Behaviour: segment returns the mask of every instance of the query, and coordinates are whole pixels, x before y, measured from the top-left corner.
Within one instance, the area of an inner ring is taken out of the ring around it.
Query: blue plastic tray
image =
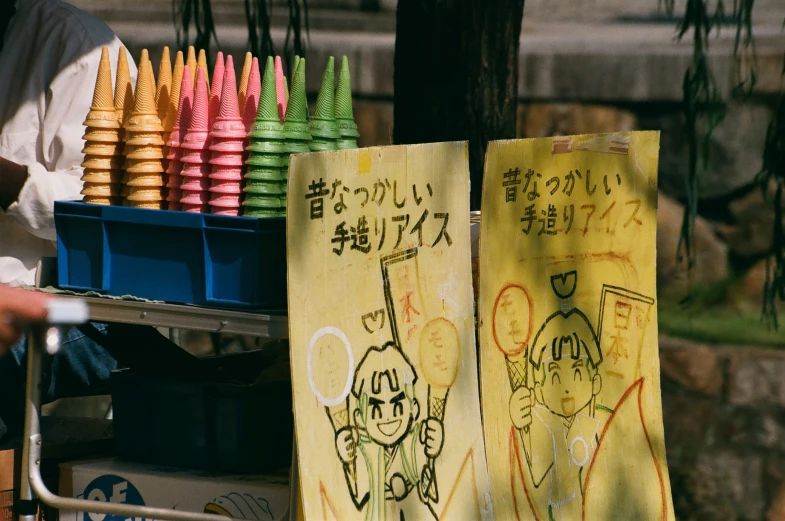
[[[129,295],[168,302],[223,307],[243,307],[265,309],[286,309],[286,252],[285,217],[260,219],[99,205],[61,201],[55,203],[55,219],[58,255],[58,285],[63,288],[80,291],[95,291],[114,296]]]

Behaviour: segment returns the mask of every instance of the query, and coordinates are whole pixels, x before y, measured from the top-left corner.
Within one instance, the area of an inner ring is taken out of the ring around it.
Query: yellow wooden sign
[[[494,509],[497,520],[674,520],[665,454],[660,393],[656,300],[655,247],[659,134],[655,132],[623,133],[492,142],[487,149],[480,238],[480,303],[481,381],[485,438]]]
[[[468,150],[463,142],[336,151],[293,156],[289,179],[287,226],[290,345],[301,494],[305,520],[493,520],[481,423],[474,328],[470,255]]]

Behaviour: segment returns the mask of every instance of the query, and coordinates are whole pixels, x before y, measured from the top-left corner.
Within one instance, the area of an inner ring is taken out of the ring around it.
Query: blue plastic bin
[[[241,307],[274,310],[286,310],[286,250],[285,217],[260,219],[88,204],[77,202],[56,202],[54,215],[57,235],[58,263],[58,283],[61,288],[79,291],[94,291],[115,296],[131,295],[142,298],[178,303],[223,307]]]

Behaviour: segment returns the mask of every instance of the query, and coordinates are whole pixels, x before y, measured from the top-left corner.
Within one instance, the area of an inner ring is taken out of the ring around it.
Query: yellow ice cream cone
[[[88,183],[86,182],[81,192],[81,195],[107,197],[115,197],[119,196],[123,188],[117,184],[93,183]]]
[[[159,188],[164,186],[163,177],[159,174],[139,174],[131,173],[129,176],[129,181],[125,184],[132,188],[146,187],[151,188]],[[132,189],[131,193],[133,193]]]
[[[114,101],[115,113],[119,124],[122,128],[130,115],[133,107],[134,99],[128,62],[125,48],[121,47],[119,52],[114,95]]]
[[[238,99],[239,109],[241,113],[244,111],[245,105],[245,101],[253,58],[251,52],[246,52],[245,58],[243,66],[237,95]]]
[[[102,53],[95,86],[92,105],[84,123],[85,126],[95,128],[109,128],[114,129],[119,128],[119,124],[116,118],[112,93],[112,78],[108,47],[104,46],[102,49]]]
[[[205,79],[207,86],[208,98],[210,94],[210,86],[208,70],[205,49],[200,49],[197,63],[197,67],[203,69]]]
[[[122,173],[118,170],[107,170],[85,169],[84,173],[80,180],[87,183],[121,184]]]
[[[158,82],[156,91],[155,102],[158,112],[159,119],[163,122],[166,118],[167,113],[169,109],[172,86],[172,73],[171,64],[168,46],[165,45],[159,67],[158,78]]]
[[[159,159],[127,159],[127,166],[123,169],[129,173],[129,182],[132,174],[159,174],[164,172],[162,161]]]
[[[122,150],[118,143],[107,143],[87,141],[85,146],[81,152],[86,155],[108,157],[121,155]]]
[[[85,203],[103,205],[110,205],[117,206],[121,205],[122,201],[121,197],[87,196],[83,196],[83,202]]]

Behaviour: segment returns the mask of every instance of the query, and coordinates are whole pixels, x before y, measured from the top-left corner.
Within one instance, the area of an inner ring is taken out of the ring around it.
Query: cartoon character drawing
[[[353,412],[354,423],[337,431],[335,439],[336,450],[344,466],[344,472],[349,491],[358,510],[365,509],[365,520],[383,521],[388,518],[388,502],[395,502],[400,511],[400,519],[405,520],[404,508],[401,504],[418,487],[424,467],[441,453],[444,434],[442,421],[432,416],[420,421],[420,406],[415,396],[416,372],[405,355],[393,342],[387,342],[382,348],[370,347],[358,365],[355,373],[352,394],[356,400],[356,408]]]
[[[602,424],[596,412],[607,413],[611,410],[597,404],[597,397],[602,388],[602,380],[598,370],[603,358],[597,335],[586,315],[579,309],[572,306],[569,299],[575,291],[577,272],[551,276],[551,286],[561,301],[560,309],[549,316],[536,334],[529,350],[530,385],[517,388],[511,396],[509,410],[513,425],[519,430],[534,487],[547,486],[547,497],[550,519],[579,519],[586,473],[598,444]]]

